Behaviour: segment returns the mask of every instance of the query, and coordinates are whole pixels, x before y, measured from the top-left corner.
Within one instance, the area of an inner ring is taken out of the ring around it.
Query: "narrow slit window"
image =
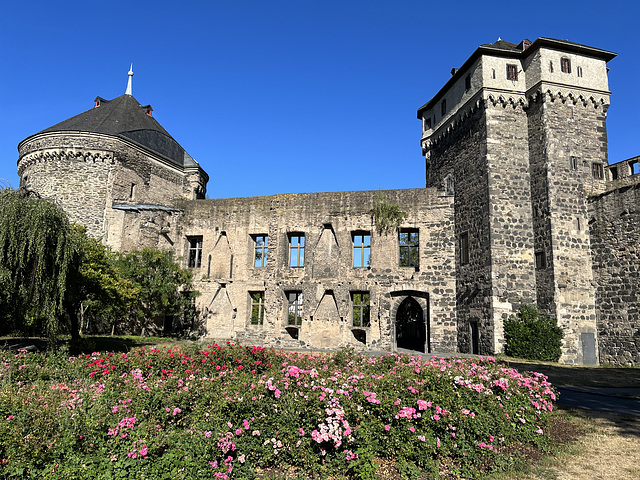
[[[460,261],[460,265],[464,265],[469,263],[469,240],[468,233],[466,232],[461,234],[459,239]]]

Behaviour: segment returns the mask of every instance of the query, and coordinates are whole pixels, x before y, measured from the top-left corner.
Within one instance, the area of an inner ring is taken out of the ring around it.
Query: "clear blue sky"
[[[424,187],[424,162],[419,147],[420,125],[415,110],[432,97],[449,78],[451,68],[460,66],[478,46],[501,38],[514,43],[543,36],[568,40],[617,52],[619,57],[610,62],[611,107],[608,113],[610,163],[640,154],[638,126],[640,72],[638,31],[640,8],[638,1],[512,1],[488,2],[460,0],[454,2],[350,0],[138,1],[26,1],[4,4],[0,20],[0,176],[17,187],[17,144],[24,138],[92,107],[97,94],[110,100],[124,93],[130,61],[134,67],[133,96],[142,104],[152,104],[154,116],[210,175],[208,195],[213,198],[300,192]]]

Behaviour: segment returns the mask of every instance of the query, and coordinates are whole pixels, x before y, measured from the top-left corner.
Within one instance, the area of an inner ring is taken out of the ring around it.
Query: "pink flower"
[[[207,433],[206,431],[204,435],[205,437],[206,438],[210,438],[212,434],[212,432],[211,431],[207,431]]]
[[[14,417],[14,415],[10,415],[5,419],[8,421],[12,420]]]
[[[385,425],[384,427],[385,431],[389,431],[390,430],[390,426],[389,425]]]
[[[242,434],[242,430],[243,429],[239,428],[237,430],[236,428],[235,434],[238,436]]]
[[[148,453],[148,449],[147,449],[146,445],[143,445],[143,447],[139,452],[141,456],[146,457]]]
[[[176,406],[173,410],[172,415],[175,416],[180,413],[181,413],[181,409],[177,407]]]
[[[240,463],[244,463],[245,461],[245,455],[243,454],[238,457],[238,459]]]

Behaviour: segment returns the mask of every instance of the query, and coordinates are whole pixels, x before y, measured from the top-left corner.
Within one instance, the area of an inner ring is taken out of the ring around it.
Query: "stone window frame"
[[[469,244],[469,232],[462,232],[459,237],[459,259],[461,265],[465,265],[469,264],[470,259]]]
[[[571,170],[578,170],[578,158],[575,156],[570,156],[570,166]]]
[[[561,57],[560,63],[561,65],[561,71],[562,73],[571,74],[571,62],[570,58],[566,57]]]
[[[583,77],[583,70],[581,66],[577,66],[576,68],[577,76],[579,77]]]
[[[359,328],[369,328],[371,325],[371,296],[369,291],[350,291],[351,311],[351,321],[352,327]]]
[[[368,231],[354,231],[352,234],[353,260],[352,264],[354,268],[370,268],[371,262],[371,233]]]
[[[202,259],[202,255],[203,235],[197,236],[187,236],[188,248],[188,268],[201,268]]]
[[[300,268],[304,267],[305,245],[305,234],[301,232],[292,232],[288,234],[289,246],[289,267],[294,268]]]
[[[398,231],[399,265],[401,267],[412,267],[418,269],[420,265],[419,252],[419,229],[415,228],[400,228]],[[403,235],[406,237],[403,239]],[[415,238],[411,238],[414,236],[415,234]]]
[[[535,252],[535,266],[536,270],[541,270],[546,268],[547,267],[546,256],[545,252],[542,250]]]
[[[265,291],[248,291],[249,301],[249,323],[252,325],[264,325],[265,305]]]
[[[592,165],[592,173],[594,178],[597,179],[603,179],[603,164],[600,162],[593,162]]]
[[[518,65],[516,64],[506,64],[506,76],[507,80],[516,81],[518,81]]]
[[[287,311],[286,318],[287,316],[286,324],[290,327],[298,327],[302,325],[303,313],[303,292],[299,290],[293,290],[289,291],[285,291],[285,295],[287,300]]]
[[[619,178],[618,166],[613,166],[609,168],[609,170],[611,175],[611,179],[614,180],[618,180]]]
[[[268,238],[269,238],[268,234],[255,234],[251,235],[253,242],[253,264],[254,268],[261,268],[266,267],[268,258]]]
[[[640,173],[640,165],[638,161],[639,160],[632,160],[628,162],[629,168],[629,174],[631,175],[635,175],[639,173]]]

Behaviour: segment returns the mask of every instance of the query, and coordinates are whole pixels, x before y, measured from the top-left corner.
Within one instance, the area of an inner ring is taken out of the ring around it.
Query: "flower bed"
[[[287,353],[252,347],[208,345],[206,349],[135,349],[127,354],[99,353],[76,358],[48,357],[41,354],[1,354],[0,391],[0,466],[6,478],[207,478],[234,479],[255,478],[257,470],[275,466],[323,476],[334,474],[363,479],[375,478],[374,458],[392,458],[406,477],[419,473],[470,477],[514,463],[513,453],[522,443],[544,448],[547,441],[546,428],[555,395],[545,376],[534,373],[524,374],[496,363],[493,358],[432,358],[422,362],[416,357],[391,354],[377,358],[344,351],[334,355]]]

